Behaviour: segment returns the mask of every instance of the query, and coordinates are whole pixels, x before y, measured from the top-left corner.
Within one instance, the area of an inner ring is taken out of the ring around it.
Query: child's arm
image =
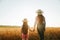
[[[36,20],[35,22],[33,31],[35,31],[36,24]]]
[[[32,31],[30,27],[29,26],[29,31]]]

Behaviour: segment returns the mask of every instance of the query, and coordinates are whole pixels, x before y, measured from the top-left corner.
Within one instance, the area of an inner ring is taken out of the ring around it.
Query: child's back
[[[22,31],[22,40],[28,40],[28,26],[27,19],[25,19],[23,20]]]
[[[28,25],[27,24],[23,24],[22,28],[22,32],[23,34],[27,34],[28,32]]]

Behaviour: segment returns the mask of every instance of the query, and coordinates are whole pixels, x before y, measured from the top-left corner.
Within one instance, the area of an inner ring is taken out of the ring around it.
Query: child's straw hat
[[[23,22],[27,22],[27,21],[26,17],[23,21]]]

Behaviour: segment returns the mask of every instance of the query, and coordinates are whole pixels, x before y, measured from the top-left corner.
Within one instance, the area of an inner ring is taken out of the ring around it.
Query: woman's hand
[[[35,29],[31,28],[33,29],[28,29],[32,32],[36,30]]]
[[[32,30],[35,31],[35,29]]]

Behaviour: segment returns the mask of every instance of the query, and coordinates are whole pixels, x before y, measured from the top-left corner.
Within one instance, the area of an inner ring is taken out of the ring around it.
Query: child
[[[28,26],[27,19],[25,19],[23,20],[22,31],[22,40],[28,40]]]

